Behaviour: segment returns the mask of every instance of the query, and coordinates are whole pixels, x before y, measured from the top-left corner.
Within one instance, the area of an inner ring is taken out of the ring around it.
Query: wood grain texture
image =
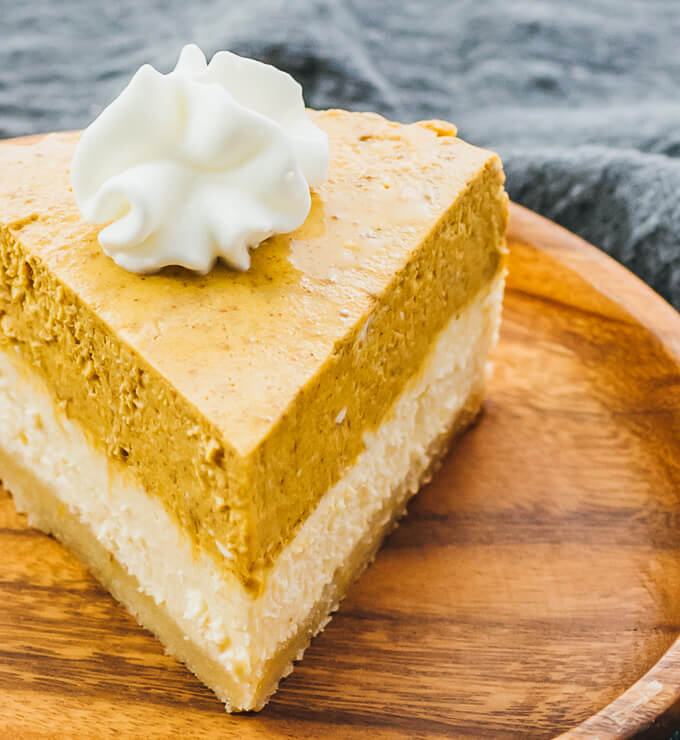
[[[323,738],[552,736],[568,730],[571,738],[628,737],[640,732],[658,736],[677,719],[680,696],[680,453],[680,317],[638,279],[593,248],[550,223],[516,206],[512,207],[510,271],[503,328],[484,415],[451,452],[438,476],[411,503],[409,514],[350,593],[326,631],[318,637],[269,705],[258,715],[227,716],[218,701],[98,586],[55,541],[27,528],[24,518],[15,515],[9,494],[0,492],[0,737],[154,737]]]

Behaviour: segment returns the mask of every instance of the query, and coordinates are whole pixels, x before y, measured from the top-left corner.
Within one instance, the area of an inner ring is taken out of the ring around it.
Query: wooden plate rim
[[[521,234],[529,231],[537,235],[534,246],[538,247],[567,268],[574,271],[600,293],[617,302],[631,317],[659,340],[666,351],[680,367],[680,314],[646,284],[622,265],[586,241],[551,221],[517,204],[511,204],[508,237],[522,243]],[[636,682],[608,705],[577,726],[559,736],[561,740],[602,737],[630,737],[644,732],[663,719],[676,716],[680,707],[680,637],[678,637],[654,666]],[[626,289],[622,294],[622,284]]]
[[[537,236],[534,244],[568,269],[577,273],[598,292],[613,300],[630,314],[632,318],[660,341],[664,348],[680,368],[680,314],[646,284],[622,265],[589,243],[555,223],[517,204],[511,203],[508,237],[523,244],[522,234],[533,231]],[[680,635],[671,646],[650,670],[612,702],[577,726],[560,735],[560,740],[579,740],[583,738],[610,737],[630,737],[644,732],[665,719],[680,715]],[[10,140],[19,145],[30,145],[38,142],[48,134],[37,134]]]

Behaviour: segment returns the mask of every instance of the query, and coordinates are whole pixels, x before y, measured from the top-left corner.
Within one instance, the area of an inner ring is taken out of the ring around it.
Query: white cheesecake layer
[[[254,599],[237,578],[219,569],[208,555],[196,556],[190,542],[158,500],[148,497],[134,479],[97,449],[54,402],[43,380],[23,365],[12,349],[0,352],[0,473],[20,510],[28,512],[31,524],[53,533],[73,549],[110,591],[136,615],[142,624],[156,633],[169,651],[181,659],[226,703],[228,711],[261,707],[315,633],[322,628],[347,585],[369,559],[409,497],[414,494],[456,419],[472,416],[481,398],[488,352],[497,339],[504,279],[497,277],[441,332],[417,377],[410,381],[385,421],[375,432],[365,434],[365,449],[341,480],[328,491],[275,561],[260,597]]]

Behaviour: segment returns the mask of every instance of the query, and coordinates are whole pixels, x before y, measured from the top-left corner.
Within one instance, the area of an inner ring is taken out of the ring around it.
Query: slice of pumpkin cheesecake
[[[85,222],[71,188],[69,170],[79,134],[52,134],[30,145],[9,141],[0,146],[0,476],[31,524],[56,536],[86,564],[94,576],[234,711],[261,708],[366,564],[453,437],[475,418],[483,395],[488,354],[497,337],[501,310],[507,201],[498,156],[460,141],[451,125],[433,121],[401,126],[375,115],[332,111],[308,113],[331,144],[328,177],[312,190],[308,216],[295,231],[272,236],[251,252],[249,270],[236,271],[220,260],[205,275],[172,265],[149,275],[129,271],[101,251],[99,226]]]

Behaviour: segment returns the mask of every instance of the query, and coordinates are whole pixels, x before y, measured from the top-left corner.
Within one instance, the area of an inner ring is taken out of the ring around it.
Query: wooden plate
[[[440,474],[412,503],[408,517],[390,538],[374,564],[352,589],[337,615],[269,705],[257,715],[228,716],[210,692],[174,660],[51,539],[27,528],[5,492],[0,494],[0,733],[1,737],[96,735],[265,738],[490,736],[549,736],[570,730],[569,738],[626,737],[641,731],[663,738],[680,714],[680,369],[680,317],[660,298],[614,261],[555,225],[516,206],[512,209],[510,274],[503,329],[484,415],[452,452]]]

